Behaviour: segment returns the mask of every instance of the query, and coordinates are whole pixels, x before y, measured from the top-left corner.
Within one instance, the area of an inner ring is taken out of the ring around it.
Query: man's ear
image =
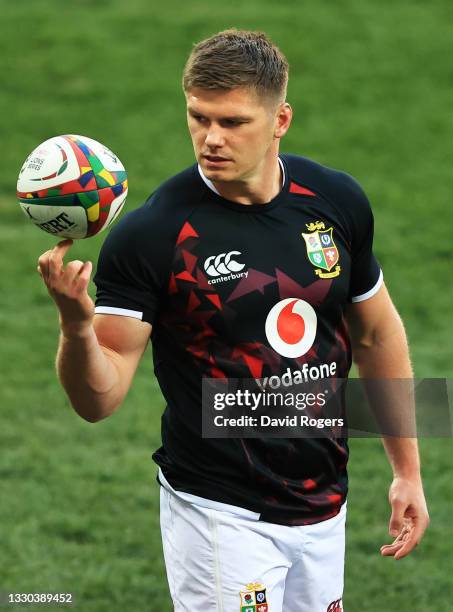
[[[289,103],[285,102],[280,104],[277,110],[274,134],[274,138],[281,138],[285,135],[289,128],[291,123],[292,117],[292,109]]]

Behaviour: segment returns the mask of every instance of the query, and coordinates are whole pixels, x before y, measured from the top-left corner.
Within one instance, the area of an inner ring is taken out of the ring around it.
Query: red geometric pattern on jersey
[[[324,300],[330,289],[332,283],[332,279],[327,280],[317,280],[307,287],[303,287],[296,282],[284,273],[278,269],[276,269],[276,277],[278,284],[280,296],[281,299],[289,298],[295,295],[300,296],[307,296],[302,298],[315,305],[321,304]]]
[[[197,269],[196,274],[197,281],[198,285],[200,288],[211,292],[212,288],[208,283],[208,281],[206,277],[203,272],[199,269]]]
[[[253,378],[261,378],[263,367],[263,360],[253,354],[253,352],[259,350],[262,345],[259,343],[243,343],[234,348],[231,356],[232,360],[241,359],[246,363]]]
[[[280,299],[282,300],[287,298],[291,298],[295,295],[301,295],[303,291],[302,286],[293,280],[277,268],[276,269],[276,276],[279,289]]]
[[[264,294],[264,287],[276,281],[275,277],[266,274],[253,269],[249,269],[249,273],[247,277],[243,277],[226,301],[229,302],[239,298],[253,291],[258,291],[262,294]]]
[[[193,290],[192,289],[189,296],[189,300],[187,308],[189,313],[190,313],[196,309],[201,303],[201,302],[198,298]]]
[[[242,277],[224,304],[215,289],[215,285],[210,285],[199,264],[199,259],[193,252],[198,247],[199,233],[187,221],[179,234],[175,250],[173,270],[170,277],[168,292],[177,301],[173,301],[172,314],[163,314],[162,319],[164,325],[177,329],[183,344],[188,352],[194,357],[202,371],[202,376],[227,379],[226,373],[234,371],[237,378],[245,377],[260,378],[265,375],[265,365],[270,372],[279,370],[282,365],[282,357],[276,352],[260,342],[246,342],[232,346],[220,341],[209,322],[221,310],[225,319],[234,320],[235,316],[234,301],[257,290],[261,295],[269,284],[277,283],[281,298],[299,295],[315,306],[322,303],[329,291],[332,279],[316,280],[305,288],[279,269],[275,269],[275,276],[249,268],[247,277]],[[294,360],[300,365],[318,359],[316,344],[307,353]],[[197,325],[197,334],[189,325],[183,326],[180,320],[191,320]],[[187,283],[191,283],[193,287],[187,292]]]
[[[226,310],[222,303],[220,297],[208,283],[206,277],[197,265],[198,259],[193,251],[199,239],[199,235],[190,223],[186,222],[179,233],[175,250],[174,265],[168,288],[168,292],[172,297],[173,304],[182,309],[181,314],[176,307],[172,309],[172,314],[163,314],[162,323],[188,340],[185,343],[185,349],[197,360],[206,376],[214,378],[227,378],[221,366],[221,359],[215,360],[214,353],[216,341],[216,334],[209,324],[210,319],[220,310]],[[191,320],[196,324],[197,333],[193,335],[193,328],[180,322]],[[188,293],[186,288],[188,282],[194,285]]]
[[[211,295],[207,294],[206,296],[220,311],[222,308],[222,306],[220,301],[220,297],[217,295]]]
[[[175,278],[178,279],[194,283],[198,282],[196,280],[188,270],[184,270],[184,271],[176,275]]]
[[[241,444],[249,465],[249,477],[259,484],[264,499],[268,506],[282,505],[282,490],[286,491],[288,507],[294,504],[294,500],[299,499],[321,522],[337,515],[341,507],[344,493],[341,484],[329,482],[325,473],[316,480],[312,478],[300,480],[299,473],[298,458],[313,442],[308,439],[242,439]],[[347,451],[338,441],[325,438],[324,442],[320,440],[312,440],[317,444],[324,444],[329,447],[329,454],[336,455],[335,463],[341,466],[346,465],[348,457]],[[286,517],[283,524],[306,525],[313,524],[311,519],[303,520]],[[286,466],[286,477],[279,477],[278,472],[282,465]],[[290,481],[287,476],[294,470],[294,478]],[[273,494],[273,490],[277,490],[279,499]],[[274,518],[274,522],[279,522]]]
[[[246,371],[237,371],[237,376],[251,376],[259,379],[263,374],[264,365],[268,364],[272,370],[281,366],[281,357],[267,346],[260,343],[246,343],[230,348],[216,341],[216,335],[208,323],[218,310],[226,309],[226,305],[222,305],[221,298],[215,291],[214,286],[209,285],[203,271],[197,266],[198,258],[192,251],[197,245],[199,234],[187,221],[179,234],[175,251],[175,261],[181,271],[171,273],[168,290],[171,295],[178,294],[178,281],[193,283],[193,289],[189,292],[183,315],[195,317],[201,328],[195,337],[186,332],[186,349],[200,361],[204,363],[205,375],[214,378],[226,378],[221,364],[235,362],[239,368],[241,363],[246,366]],[[302,295],[311,303],[315,305],[321,303],[330,289],[331,280],[319,280],[304,288],[280,270],[276,268],[276,275],[272,276],[250,268],[248,276],[241,279],[226,301],[229,303],[254,291],[259,291],[262,295],[266,286],[277,282],[282,299],[294,295]],[[301,364],[318,356],[313,346],[310,352],[300,358]],[[170,325],[170,317],[164,315],[164,319]],[[234,310],[230,310],[230,315],[234,318]],[[172,321],[171,325],[177,325],[177,321]],[[187,294],[184,290],[183,294],[187,299]]]
[[[163,323],[178,330],[179,333],[184,334],[186,350],[196,358],[206,377],[227,379],[222,363],[227,365],[227,371],[231,368],[230,363],[235,362],[243,367],[238,371],[238,376],[251,376],[258,379],[262,374],[264,362],[262,355],[267,353],[267,348],[259,343],[243,343],[233,347],[227,347],[219,341],[208,321],[220,310],[228,317],[234,318],[235,314],[231,308],[221,302],[221,298],[216,292],[214,286],[209,285],[205,276],[200,268],[196,266],[198,259],[192,251],[197,245],[199,233],[186,221],[178,237],[175,252],[173,272],[170,277],[168,291],[174,298],[183,300],[183,312],[176,315],[163,314]],[[257,279],[258,289],[262,292],[264,285],[275,282],[275,278],[256,271],[249,271],[249,277]],[[189,316],[197,325],[197,334],[193,335],[190,327],[181,325],[181,320],[188,320]],[[180,285],[181,281],[193,283],[194,287],[188,294],[184,286]],[[256,290],[257,286],[250,283],[243,289],[242,294]]]
[[[342,495],[340,494],[331,494],[333,495],[328,495],[326,496],[330,503],[331,502],[333,504],[338,506],[340,503],[342,499]]]
[[[198,258],[188,251],[184,250],[182,252],[187,270],[192,274],[198,259]]]
[[[176,244],[179,246],[180,244],[186,240],[191,237],[198,238],[199,236],[190,224],[189,222],[186,222],[182,228],[178,236]]]
[[[295,194],[305,195],[312,196],[316,196],[316,194],[307,188],[304,187],[292,181],[290,184],[290,187],[289,192]]]

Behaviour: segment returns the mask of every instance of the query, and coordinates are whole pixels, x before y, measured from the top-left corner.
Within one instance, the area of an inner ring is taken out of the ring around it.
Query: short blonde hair
[[[204,89],[229,90],[241,87],[246,87],[255,90],[258,96],[281,102],[285,101],[288,79],[289,66],[286,57],[272,42],[265,33],[245,30],[229,29],[218,33],[196,44],[191,53],[184,68],[182,83],[185,93],[195,87]]]

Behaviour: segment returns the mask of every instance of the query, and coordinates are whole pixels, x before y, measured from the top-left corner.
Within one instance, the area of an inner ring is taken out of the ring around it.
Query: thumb
[[[392,504],[392,512],[389,524],[389,533],[392,537],[396,537],[400,532],[403,527],[404,523],[404,503],[395,501]]]

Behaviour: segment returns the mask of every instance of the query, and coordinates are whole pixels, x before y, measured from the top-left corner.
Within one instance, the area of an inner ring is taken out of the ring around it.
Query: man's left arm
[[[410,360],[407,340],[403,324],[391,300],[384,284],[372,298],[350,304],[347,311],[347,318],[352,345],[353,357],[361,378],[378,380],[391,379],[412,379],[413,375]],[[393,471],[393,479],[389,492],[389,501],[392,511],[389,526],[389,534],[395,538],[393,544],[381,546],[381,554],[399,559],[409,554],[420,541],[429,522],[429,518],[422,483],[417,439],[410,437],[396,437],[383,435],[382,439],[385,450]],[[415,419],[414,406],[409,405],[404,408],[409,418]],[[400,398],[395,395],[395,405],[399,406]],[[392,385],[387,385],[386,390],[391,393]],[[372,405],[373,410],[377,412],[380,407]],[[412,403],[408,394],[408,401]]]

